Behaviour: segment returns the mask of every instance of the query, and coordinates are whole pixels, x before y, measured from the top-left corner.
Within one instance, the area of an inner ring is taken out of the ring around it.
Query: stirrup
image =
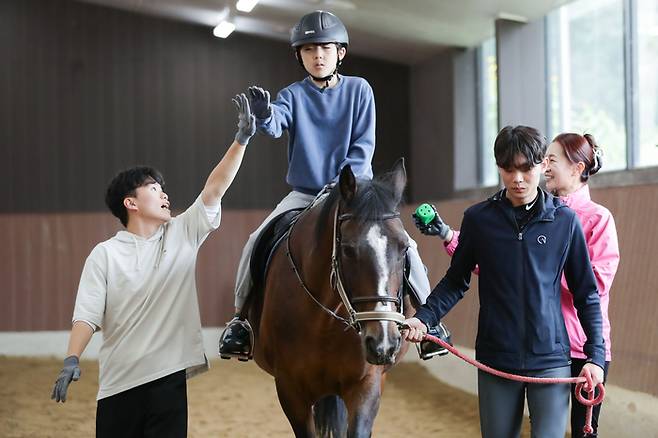
[[[450,352],[444,347],[431,341],[422,341],[416,344],[417,351],[421,360],[428,360],[436,356],[442,356],[446,355]],[[444,324],[441,321],[438,325],[429,329],[428,334],[432,335],[452,345],[450,332]]]
[[[450,352],[446,348],[430,341],[422,341],[415,344],[420,359],[424,360],[428,360],[436,356],[443,356],[448,354]],[[425,345],[426,344],[430,344],[430,350],[423,351],[423,347],[421,347],[421,344]]]
[[[219,355],[221,359],[227,359],[236,358],[240,361],[247,361],[253,359],[253,351],[255,342],[255,338],[253,330],[248,320],[236,316],[231,320],[229,321],[220,338],[219,343]],[[238,329],[247,331],[249,335],[249,347],[248,351],[226,351],[226,338],[229,333],[229,327],[232,331]]]

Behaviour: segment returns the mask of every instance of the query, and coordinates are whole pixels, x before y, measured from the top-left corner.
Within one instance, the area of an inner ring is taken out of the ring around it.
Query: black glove
[[[57,402],[66,402],[67,389],[71,381],[76,381],[80,378],[81,372],[79,365],[79,360],[77,356],[69,356],[64,361],[64,365],[57,379],[50,398],[53,399]]]
[[[448,235],[451,230],[451,227],[445,223],[444,223],[434,205],[431,205],[435,212],[435,216],[430,222],[426,224],[413,212],[412,217],[414,220],[415,226],[419,229],[422,234],[432,236],[439,236],[442,240],[446,240]]]
[[[270,103],[270,92],[261,88],[256,86],[252,86],[248,88],[249,98],[252,112],[258,120],[259,119],[263,120],[270,117],[272,113],[272,109]]]

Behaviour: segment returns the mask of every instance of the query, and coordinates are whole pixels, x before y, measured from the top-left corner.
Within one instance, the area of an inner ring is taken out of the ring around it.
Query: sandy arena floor
[[[62,405],[49,400],[52,385],[60,369],[61,361],[52,359],[14,358],[0,357],[0,438],[93,437],[95,420],[95,397],[97,389],[97,362],[83,362],[81,380],[71,385],[67,402]],[[211,371],[188,381],[189,413],[189,437],[291,437],[292,433],[277,400],[272,378],[251,362],[246,364],[235,361],[213,361]],[[401,363],[389,374],[373,436],[378,437],[468,437],[479,436],[479,429],[476,397],[442,384],[435,379],[420,365],[413,363]],[[528,425],[524,423],[524,436],[528,436]]]

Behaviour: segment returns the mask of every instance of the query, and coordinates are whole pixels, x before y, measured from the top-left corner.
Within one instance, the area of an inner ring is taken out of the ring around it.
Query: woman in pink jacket
[[[564,133],[557,136],[549,146],[547,152],[546,189],[559,197],[564,203],[575,211],[580,220],[589,250],[589,254],[596,279],[599,293],[603,320],[603,332],[606,348],[605,374],[606,378],[611,355],[610,323],[608,315],[609,293],[619,262],[620,256],[616,229],[613,217],[605,207],[592,201],[587,182],[590,176],[599,171],[602,165],[600,149],[591,135],[585,134]],[[579,321],[573,302],[573,295],[569,292],[563,274],[561,282],[562,312],[570,340],[573,376],[578,376],[586,357],[582,350],[586,337]],[[423,234],[440,236],[443,240],[446,252],[452,256],[457,246],[459,233],[445,224],[437,213],[435,219],[426,225],[415,217],[416,225]],[[585,417],[585,407],[576,401],[572,395],[571,426],[573,438],[582,437]],[[598,419],[601,405],[594,407],[592,422],[594,432],[592,436],[597,436]]]

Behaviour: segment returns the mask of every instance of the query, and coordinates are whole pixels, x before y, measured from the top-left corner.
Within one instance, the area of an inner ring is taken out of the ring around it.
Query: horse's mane
[[[361,225],[366,222],[381,222],[385,214],[397,211],[399,205],[401,200],[396,194],[392,180],[395,172],[388,172],[372,180],[362,179],[357,179],[357,188],[355,196],[347,206],[356,221]],[[325,231],[324,226],[327,222],[334,206],[341,198],[339,183],[336,184],[322,204],[316,227],[316,238],[320,239],[324,234]]]

